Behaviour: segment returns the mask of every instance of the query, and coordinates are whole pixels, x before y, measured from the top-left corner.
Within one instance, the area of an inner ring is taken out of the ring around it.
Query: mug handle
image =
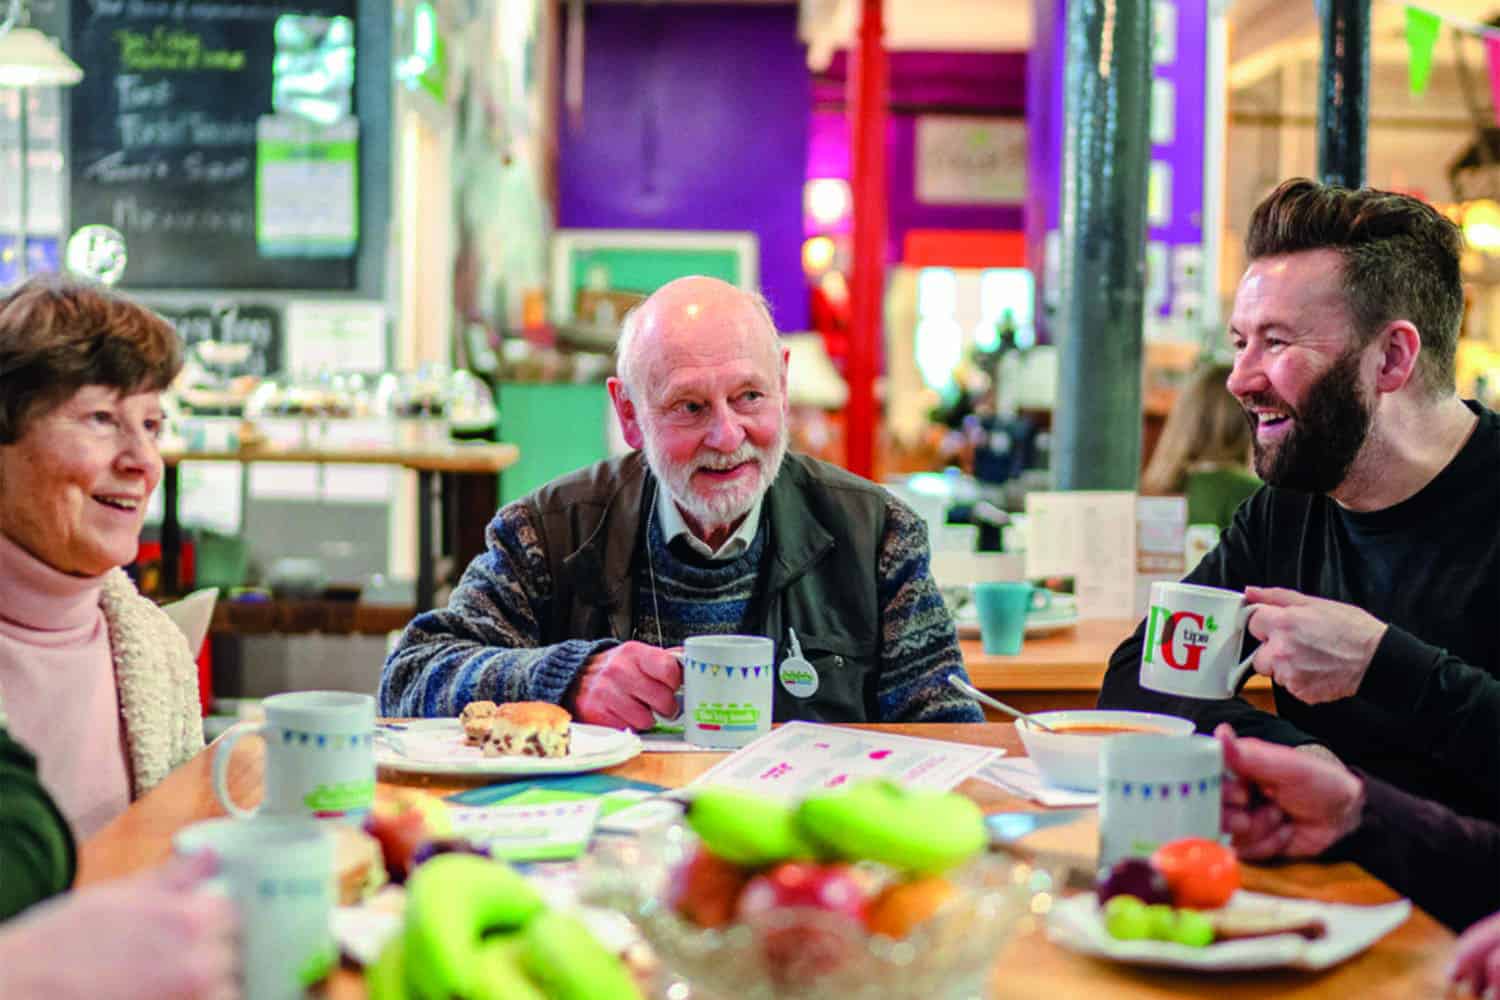
[[[1050,588],[1036,587],[1032,591],[1029,603],[1029,611],[1041,611],[1051,609],[1055,594]]]
[[[264,736],[267,726],[263,723],[238,723],[230,728],[220,739],[215,752],[213,767],[213,786],[217,798],[231,816],[241,819],[253,818],[259,811],[259,805],[254,809],[245,809],[233,801],[229,791],[227,779],[227,769],[234,745],[244,736],[256,734]]]
[[[684,672],[684,677],[676,693],[677,697],[677,714],[669,719],[662,719],[653,709],[653,716],[659,721],[652,729],[673,733],[679,732],[677,728],[663,729],[664,724],[668,724],[674,727],[681,725],[685,731],[685,726],[682,722],[684,707],[685,672],[687,664],[685,650],[679,647],[674,647],[663,650],[677,661]]]
[[[1253,669],[1253,662],[1259,647],[1248,655],[1232,670],[1229,678],[1231,690],[1237,694],[1247,673]],[[1249,619],[1258,606],[1247,604],[1240,609],[1236,617],[1236,630],[1243,630],[1246,626]]]

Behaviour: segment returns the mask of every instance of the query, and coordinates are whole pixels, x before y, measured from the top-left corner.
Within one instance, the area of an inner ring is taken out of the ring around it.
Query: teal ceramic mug
[[[1025,580],[975,583],[973,590],[984,652],[993,655],[1015,655],[1021,651],[1025,632],[1026,616],[1033,611],[1045,610],[1051,606],[1053,594],[1050,590],[1035,588]]]

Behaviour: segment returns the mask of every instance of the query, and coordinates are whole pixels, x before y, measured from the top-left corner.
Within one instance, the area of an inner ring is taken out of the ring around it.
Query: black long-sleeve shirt
[[[0,724],[0,922],[33,904],[66,889],[72,881],[76,863],[74,840],[67,822],[37,778],[35,758],[10,738]]]
[[[1276,717],[1260,711],[1239,698],[1217,701],[1180,698],[1145,690],[1138,683],[1143,624],[1114,651],[1101,691],[1100,706],[1165,712],[1193,719],[1202,733],[1229,721],[1238,733],[1287,744],[1321,742],[1348,763],[1420,796],[1437,800],[1465,815],[1500,821],[1500,415],[1469,402],[1479,419],[1473,434],[1452,461],[1424,488],[1404,502],[1376,512],[1346,511],[1330,498],[1265,487],[1243,504],[1219,543],[1186,578],[1190,582],[1236,590],[1252,585],[1281,587],[1358,606],[1389,625],[1355,696],[1311,706],[1275,686]]]

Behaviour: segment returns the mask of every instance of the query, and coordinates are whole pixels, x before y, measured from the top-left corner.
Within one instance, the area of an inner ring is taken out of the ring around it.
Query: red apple
[[[394,883],[402,883],[413,866],[413,856],[419,845],[428,839],[426,824],[421,814],[413,810],[383,813],[373,810],[365,817],[364,830],[378,841],[390,880]]]
[[[756,929],[770,973],[783,986],[801,985],[835,970],[859,954],[865,937],[870,892],[849,865],[787,862],[751,879],[740,896],[739,917]]]
[[[741,893],[753,872],[725,860],[700,846],[673,871],[667,889],[668,903],[684,918],[704,928],[719,928],[733,922]]]
[[[418,846],[432,836],[424,813],[403,801],[377,799],[363,822],[364,830],[379,842],[389,877],[393,883],[402,883],[414,866],[413,856]]]
[[[847,915],[860,924],[864,924],[869,894],[851,866],[840,864],[822,864],[802,862],[785,862],[750,880],[740,898],[739,913],[744,920],[773,909],[792,907],[805,907]]]
[[[364,829],[380,843],[389,876],[392,882],[402,883],[417,863],[414,855],[418,847],[426,841],[453,835],[451,816],[448,805],[435,796],[415,789],[397,788],[378,793],[364,821]]]

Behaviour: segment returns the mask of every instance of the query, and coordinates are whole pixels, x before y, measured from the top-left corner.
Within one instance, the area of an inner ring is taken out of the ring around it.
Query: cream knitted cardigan
[[[156,604],[141,596],[128,576],[117,567],[104,576],[100,603],[107,625],[132,780],[132,801],[154,787],[173,769],[204,748],[197,670],[182,632]],[[4,720],[4,708],[0,704],[0,725]]]
[[[137,798],[160,782],[168,773],[204,747],[197,669],[182,631],[157,605],[140,595],[127,575],[117,568],[106,575],[100,603],[107,621],[132,776],[132,799]]]

